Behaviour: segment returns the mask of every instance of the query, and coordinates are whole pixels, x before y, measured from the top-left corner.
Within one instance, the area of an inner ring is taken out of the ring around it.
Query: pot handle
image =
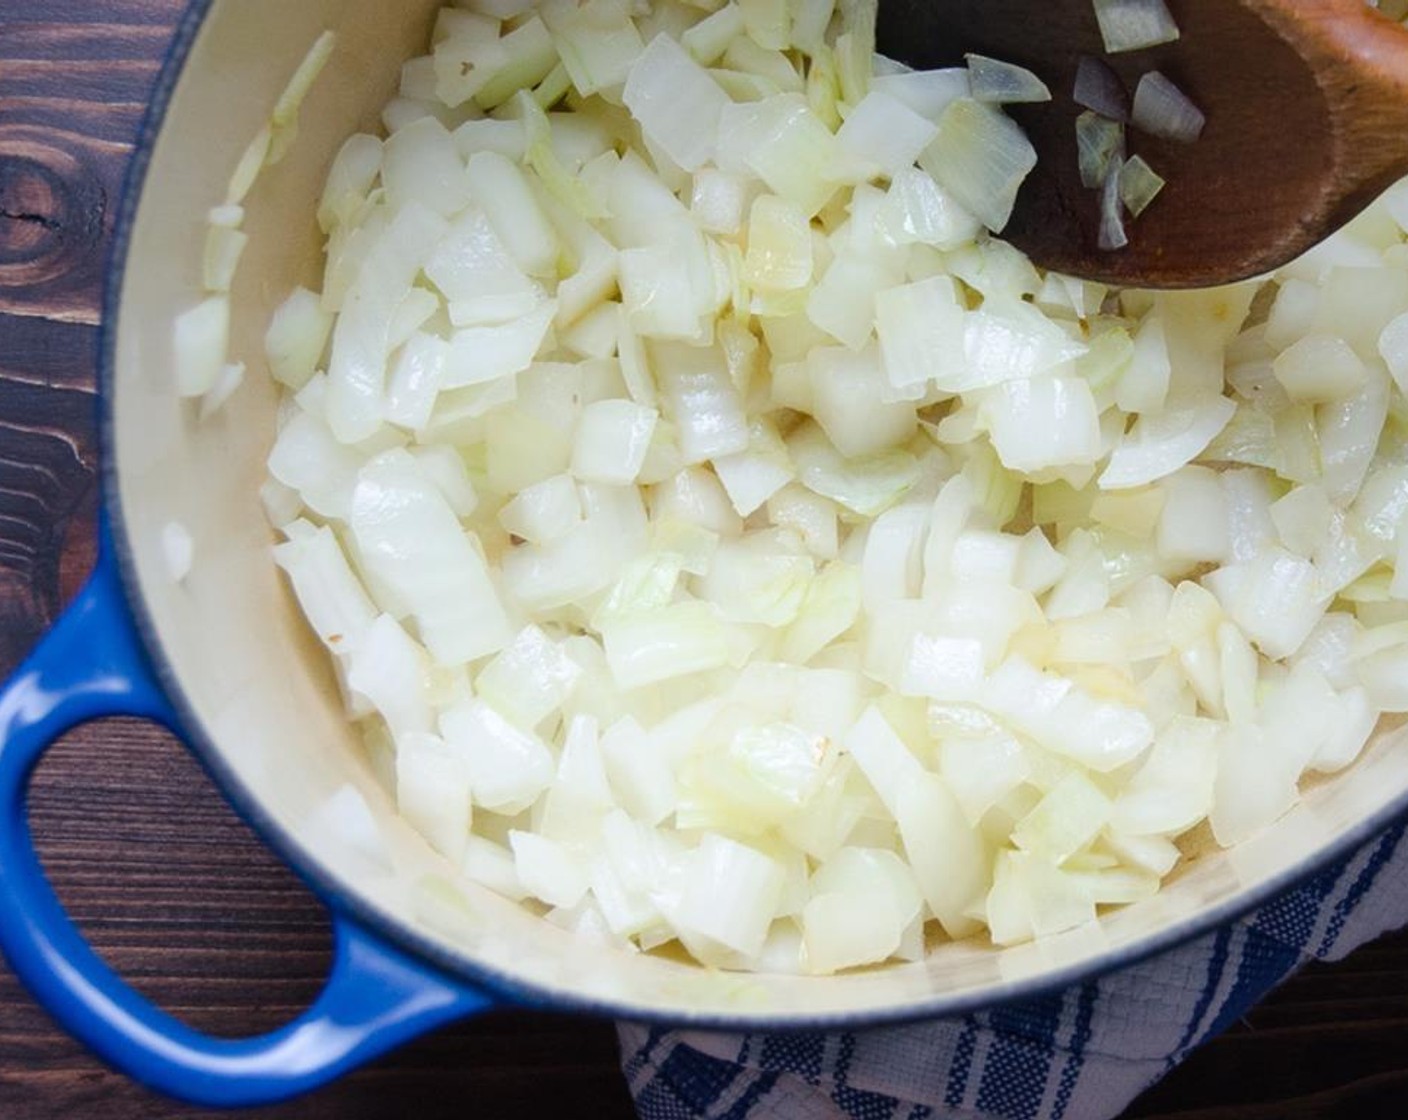
[[[334,953],[330,976],[320,997],[296,1021],[266,1036],[239,1040],[213,1038],[192,1030],[142,997],[99,959],[70,920],[45,877],[33,845],[26,804],[28,781],[43,751],[62,733],[90,719],[113,715],[142,716],[179,732],[178,720],[152,670],[130,616],[110,549],[104,547],[94,574],[66,613],[0,692],[0,948],[29,990],[66,1028],[114,1066],[159,1091],[203,1105],[221,1107],[251,1106],[280,1100],[317,1087],[423,1032],[490,1007],[494,1000],[388,945],[334,908]]]

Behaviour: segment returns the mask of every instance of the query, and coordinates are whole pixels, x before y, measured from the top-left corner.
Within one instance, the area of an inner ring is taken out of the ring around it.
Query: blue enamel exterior
[[[329,980],[320,998],[293,1023],[264,1037],[242,1040],[215,1039],[193,1031],[140,996],[98,958],[65,913],[45,877],[35,851],[26,810],[27,782],[47,746],[72,727],[99,717],[118,715],[145,717],[180,733],[179,721],[155,677],[128,609],[104,526],[101,553],[94,575],[64,616],[0,692],[0,949],[31,992],[65,1027],[113,1065],[163,1093],[211,1106],[248,1106],[280,1100],[318,1086],[425,1031],[491,1006],[490,998],[391,947],[333,908],[334,958]]]

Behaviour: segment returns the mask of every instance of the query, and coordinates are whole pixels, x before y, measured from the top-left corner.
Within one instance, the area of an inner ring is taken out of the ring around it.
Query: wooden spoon
[[[880,0],[879,50],[919,68],[960,64],[968,51],[1024,65],[1044,79],[1054,95],[1049,104],[1008,107],[1036,146],[1039,160],[1002,235],[1042,265],[1067,274],[1129,286],[1172,288],[1212,286],[1266,273],[1298,256],[1355,216],[1408,170],[1408,31],[1359,0],[1167,0],[1182,36],[1175,44],[1106,56],[1091,0]],[[1179,86],[1208,117],[1201,140],[1185,145],[1129,131],[1129,153],[1142,155],[1169,184],[1141,218],[1128,222],[1129,247],[1116,251],[1098,250],[1099,197],[1079,180],[1074,123],[1081,110],[1071,95],[1080,57],[1104,57],[1133,92],[1142,73],[1157,69]]]

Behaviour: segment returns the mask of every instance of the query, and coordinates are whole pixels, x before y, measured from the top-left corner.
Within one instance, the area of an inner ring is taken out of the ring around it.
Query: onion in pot
[[[548,5],[498,0],[442,13],[433,50],[406,66],[382,136],[353,136],[333,161],[316,216],[328,237],[327,269],[273,312],[261,363],[229,360],[229,288],[243,244],[239,198],[212,212],[207,287],[175,327],[180,385],[207,416],[262,367],[285,392],[261,498],[282,539],[274,551],[408,822],[463,873],[579,935],[649,953],[673,943],[709,967],[818,974],[922,958],[928,937],[986,933],[999,945],[1062,932],[1151,893],[1179,861],[1178,837],[1207,821],[1220,842],[1240,841],[1294,805],[1303,775],[1351,766],[1384,713],[1405,710],[1403,418],[1408,302],[1401,191],[1336,243],[1269,279],[1191,294],[1120,291],[1044,273],[998,236],[1035,153],[1001,104],[1046,96],[1032,74],[975,56],[966,70],[916,72],[873,56],[874,4],[768,0],[645,11],[613,0]],[[1106,248],[1156,199],[1163,180],[1125,147],[1129,97],[1106,63],[1085,59],[1076,83],[1082,180],[1100,190]],[[1111,0],[1096,5],[1111,49],[1139,49],[1177,36],[1163,3]],[[1202,116],[1155,74],[1135,94],[1133,124],[1192,140]],[[272,125],[235,176],[240,199],[275,144]],[[173,579],[205,562],[168,532]]]

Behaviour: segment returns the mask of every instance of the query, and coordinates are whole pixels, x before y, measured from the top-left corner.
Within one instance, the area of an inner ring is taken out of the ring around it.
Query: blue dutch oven
[[[834,977],[755,976],[709,971],[666,956],[627,953],[565,932],[459,875],[398,818],[369,758],[343,717],[334,679],[275,570],[259,495],[278,395],[256,375],[223,412],[204,422],[174,393],[171,322],[198,298],[205,217],[311,41],[327,27],[339,32],[336,55],[305,106],[300,140],[286,160],[265,174],[250,202],[250,246],[234,294],[233,355],[256,357],[270,312],[297,282],[317,287],[320,238],[312,217],[329,161],[348,134],[373,127],[396,86],[400,65],[428,42],[437,0],[197,0],[183,23],[155,95],[120,217],[102,352],[103,532],[99,565],[86,589],[0,696],[0,945],[16,972],[57,1019],[111,1063],[158,1090],[205,1104],[231,1106],[274,1101],[318,1086],[421,1032],[499,1004],[533,1005],[706,1029],[853,1027],[952,1014],[1036,994],[1124,965],[1223,923],[1364,841],[1408,806],[1408,755],[1386,733],[1352,771],[1311,791],[1302,805],[1262,835],[1230,852],[1210,851],[1189,862],[1161,894],[1066,936],[1003,951],[979,942],[938,945],[923,962]],[[243,815],[327,903],[337,932],[334,964],[323,995],[296,1022],[268,1036],[240,1041],[213,1039],[183,1026],[127,987],[86,945],[43,877],[25,815],[26,782],[48,743],[79,722],[120,713],[156,720],[183,738]],[[162,537],[176,524],[194,540],[194,569],[178,582],[165,562]]]

